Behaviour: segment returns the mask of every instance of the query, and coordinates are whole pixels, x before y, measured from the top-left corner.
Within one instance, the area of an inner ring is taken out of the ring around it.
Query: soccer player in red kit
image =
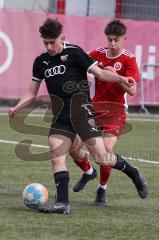
[[[45,81],[52,107],[52,120],[48,137],[48,142],[50,149],[50,158],[52,166],[52,170],[56,191],[56,201],[50,204],[43,205],[38,207],[38,211],[45,213],[50,213],[67,214],[71,213],[71,208],[69,200],[69,180],[70,178],[66,163],[66,158],[78,133],[82,140],[86,145],[93,156],[97,163],[105,166],[109,166],[122,172],[130,178],[135,186],[138,193],[144,197],[148,197],[148,188],[145,180],[141,175],[138,169],[132,166],[123,159],[120,155],[110,154],[106,152],[105,146],[103,141],[101,129],[98,130],[94,111],[89,94],[89,88],[86,76],[88,71],[103,81],[121,82],[125,82],[128,86],[132,86],[136,81],[131,77],[124,77],[110,71],[100,69],[96,64],[79,46],[66,43],[63,31],[63,26],[59,21],[47,18],[39,28],[39,31],[46,50],[35,58],[32,69],[32,80],[24,95],[16,105],[10,108],[8,114],[10,118],[16,117],[17,114],[35,100],[39,90],[42,81]],[[89,120],[93,123],[91,126]]]
[[[127,93],[132,96],[136,93],[136,83],[133,87],[128,87],[124,84],[115,83],[103,82],[95,78],[95,83],[91,82],[90,95],[93,95],[93,91],[95,94],[93,97],[93,103],[99,125],[102,127],[104,134],[104,139],[105,147],[108,152],[112,153],[115,145],[119,137],[124,130],[127,116],[128,105],[127,104],[126,97]],[[126,38],[126,33],[127,29],[125,25],[118,20],[112,20],[106,27],[104,31],[107,38],[108,46],[107,48],[103,47],[97,49],[89,53],[92,58],[98,62],[98,66],[103,69],[107,68],[113,71],[115,71],[119,74],[125,76],[130,76],[134,78],[137,84],[139,80],[139,73],[137,65],[135,56],[129,51],[124,49],[124,45]],[[89,155],[80,150],[79,152],[72,152],[71,154],[75,162],[84,172],[83,176],[81,178],[76,184],[73,189],[76,192],[82,190],[89,180],[95,178],[97,174],[95,169],[92,166],[89,161]],[[111,173],[111,168],[109,167],[100,166],[100,184],[98,185],[96,198],[94,203],[98,206],[105,206],[105,201],[107,185],[108,180]]]

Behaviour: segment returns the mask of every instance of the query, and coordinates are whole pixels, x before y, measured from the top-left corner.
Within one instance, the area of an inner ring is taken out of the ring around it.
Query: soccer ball
[[[28,185],[27,185],[23,191],[22,197],[25,205],[29,207],[29,208],[36,209],[40,206],[44,205],[48,203],[48,192],[46,188],[41,184],[37,183],[32,183]]]

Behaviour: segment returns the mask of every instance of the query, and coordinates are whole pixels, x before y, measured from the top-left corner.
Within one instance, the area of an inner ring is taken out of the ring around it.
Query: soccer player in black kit
[[[96,163],[106,166],[110,166],[123,172],[130,178],[131,178],[136,187],[137,191],[147,196],[148,192],[146,182],[137,169],[129,164],[119,155],[107,153],[104,146],[101,129],[96,122],[95,115],[89,95],[89,88],[86,76],[87,71],[93,74],[103,81],[118,82],[122,82],[128,86],[132,86],[134,83],[134,79],[130,77],[124,77],[110,71],[100,69],[92,59],[78,46],[66,43],[63,33],[63,26],[59,21],[51,19],[47,19],[39,29],[42,39],[47,50],[37,57],[36,58],[33,65],[33,72],[32,81],[29,88],[24,96],[15,107],[11,107],[9,110],[9,117],[13,117],[20,110],[25,107],[34,100],[37,95],[41,82],[44,78],[52,103],[53,118],[48,139],[51,155],[51,159],[57,195],[55,203],[43,206],[38,209],[40,212],[49,213],[58,213],[67,214],[71,212],[71,208],[69,202],[68,186],[69,180],[69,173],[65,164],[66,156],[68,155],[76,135],[78,134],[87,147],[95,160]]]

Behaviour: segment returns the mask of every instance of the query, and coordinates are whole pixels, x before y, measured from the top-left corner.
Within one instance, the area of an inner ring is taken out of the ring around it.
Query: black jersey
[[[90,67],[95,63],[79,46],[66,43],[64,43],[64,47],[62,52],[54,56],[51,56],[46,52],[43,53],[35,59],[33,66],[33,75],[32,80],[40,82],[44,79],[46,83],[47,88],[50,96],[55,96],[57,98],[51,97],[52,101],[53,110],[54,112],[54,105],[58,110],[57,104],[58,100],[60,106],[62,106],[59,118],[65,119],[70,118],[70,102],[74,94],[80,92],[78,93],[84,92],[88,97],[88,101],[91,101],[89,95],[89,88],[87,79],[86,74]],[[59,101],[63,101],[63,105],[61,102]],[[54,103],[54,98],[56,100]]]

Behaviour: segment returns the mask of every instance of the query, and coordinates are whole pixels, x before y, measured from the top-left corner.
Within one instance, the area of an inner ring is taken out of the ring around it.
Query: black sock
[[[57,197],[56,201],[59,202],[65,203],[68,204],[69,202],[68,186],[69,180],[69,173],[66,171],[60,171],[62,172],[57,172],[54,174],[54,178],[56,186],[57,192]]]
[[[137,176],[138,172],[136,168],[132,166],[123,159],[120,155],[116,154],[117,160],[117,161],[114,167],[112,168],[119,170],[123,172],[129,177],[132,179],[133,179]]]

